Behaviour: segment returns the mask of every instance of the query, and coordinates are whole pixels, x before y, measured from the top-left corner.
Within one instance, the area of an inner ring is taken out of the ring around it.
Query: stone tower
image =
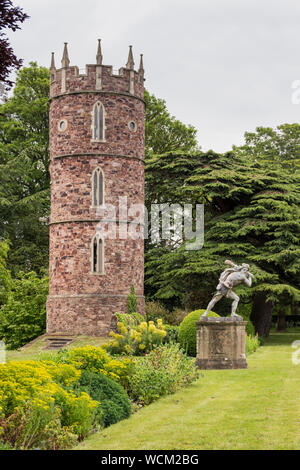
[[[51,215],[49,220],[50,238],[50,289],[47,301],[47,332],[93,335],[97,336],[105,334],[109,331],[113,312],[126,311],[126,298],[133,284],[138,298],[138,309],[141,314],[144,310],[143,284],[144,268],[144,241],[141,235],[129,237],[127,233],[130,225],[141,231],[142,224],[134,223],[138,216],[143,217],[143,210],[127,212],[124,205],[130,208],[132,204],[144,204],[144,74],[142,54],[138,71],[134,70],[133,54],[130,46],[127,64],[114,75],[112,67],[102,63],[101,43],[99,39],[95,65],[87,65],[85,74],[80,74],[77,66],[70,66],[67,43],[65,43],[61,67],[56,70],[53,52],[50,70],[51,79],[50,90],[50,164],[51,186]],[[103,236],[103,228],[110,234],[115,232],[115,236]],[[109,206],[115,208],[115,212],[105,210]]]

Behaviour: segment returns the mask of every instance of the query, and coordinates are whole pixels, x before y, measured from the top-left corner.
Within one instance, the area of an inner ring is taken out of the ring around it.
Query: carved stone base
[[[201,317],[200,321],[196,322],[197,330],[197,351],[196,366],[200,369],[244,369],[248,367],[245,352],[245,327],[247,323],[239,318],[225,317]]]

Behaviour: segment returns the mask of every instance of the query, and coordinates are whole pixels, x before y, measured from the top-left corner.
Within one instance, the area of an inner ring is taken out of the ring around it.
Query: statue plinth
[[[200,321],[196,322],[197,330],[197,351],[196,366],[200,369],[244,369],[248,367],[246,360],[245,349],[245,327],[247,322],[239,318],[225,317],[201,317]]]

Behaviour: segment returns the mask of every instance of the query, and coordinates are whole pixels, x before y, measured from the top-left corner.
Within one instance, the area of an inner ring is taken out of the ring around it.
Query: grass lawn
[[[149,406],[144,408],[127,420],[122,421],[91,436],[79,445],[75,449],[114,450],[152,450],[251,449],[300,449],[300,365],[292,364],[292,354],[295,350],[290,346],[294,340],[300,340],[300,333],[272,333],[267,342],[247,359],[249,367],[247,370],[200,371],[201,375],[196,383],[173,395],[161,399]]]
[[[45,337],[41,337],[31,344],[18,350],[8,350],[6,353],[6,361],[19,360],[27,360],[36,359],[40,353],[50,352],[55,354],[58,351],[46,349],[48,342]],[[69,345],[64,348],[66,349],[70,349],[87,345],[98,346],[102,346],[100,345],[107,341],[107,337],[92,337],[80,335],[76,337],[74,341]]]

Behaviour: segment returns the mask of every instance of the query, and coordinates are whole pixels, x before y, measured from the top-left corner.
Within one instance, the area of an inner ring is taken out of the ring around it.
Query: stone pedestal
[[[247,323],[239,318],[235,319],[230,317],[203,317],[196,323],[197,327],[197,351],[196,366],[200,369],[243,369],[248,367],[247,365],[245,351],[245,327]]]

